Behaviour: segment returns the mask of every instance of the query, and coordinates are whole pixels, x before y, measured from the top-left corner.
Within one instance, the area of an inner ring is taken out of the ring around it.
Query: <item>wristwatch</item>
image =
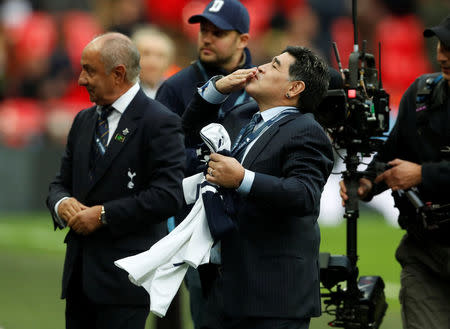
[[[103,205],[102,204],[101,211],[99,218],[99,222],[103,224],[104,225],[108,224],[107,223],[106,218],[106,213]]]

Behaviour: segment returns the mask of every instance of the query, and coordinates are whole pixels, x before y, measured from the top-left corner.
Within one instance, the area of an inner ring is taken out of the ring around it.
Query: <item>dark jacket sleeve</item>
[[[166,80],[159,88],[155,97],[155,101],[156,100],[160,102],[173,112],[181,116],[185,109],[184,103],[181,97],[181,92],[182,88],[178,88],[178,93],[176,88],[170,83]]]
[[[75,117],[68,135],[67,142],[63,156],[61,162],[60,169],[54,180],[50,183],[49,188],[49,193],[46,202],[48,208],[52,216],[55,230],[58,227],[62,228],[59,224],[57,220],[57,215],[55,212],[55,206],[58,201],[65,197],[71,197],[72,185],[72,162],[74,137],[74,133],[77,129],[77,126],[80,120],[81,112],[79,112]]]
[[[303,122],[284,145],[280,145],[280,159],[281,171],[279,176],[270,175],[256,172],[252,187],[248,197],[249,200],[253,200],[263,206],[269,205],[275,209],[278,209],[284,213],[296,215],[312,213],[318,209],[320,204],[320,199],[323,188],[331,172],[333,164],[333,156],[331,144],[328,138],[320,126],[315,124],[306,124]]]
[[[220,104],[212,104],[203,99],[197,91],[182,116],[182,124],[183,130],[187,140],[197,140],[201,129],[205,126],[213,122],[218,122],[218,112],[220,108]]]

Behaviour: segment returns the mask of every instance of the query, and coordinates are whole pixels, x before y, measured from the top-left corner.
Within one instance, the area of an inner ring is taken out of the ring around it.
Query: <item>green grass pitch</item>
[[[0,329],[57,329],[64,328],[64,301],[59,299],[60,293],[62,267],[64,258],[64,248],[63,239],[66,232],[58,231],[54,232],[50,217],[47,213],[0,215]],[[400,267],[394,257],[395,250],[403,234],[401,230],[388,225],[379,215],[363,212],[358,220],[358,264],[360,275],[381,275],[386,284],[385,292],[389,306],[381,328],[386,329],[401,329],[400,309],[398,298]],[[321,227],[322,237],[321,250],[336,254],[345,254],[346,249],[345,222],[337,227]],[[189,320],[188,299],[187,293],[183,289],[183,317],[185,325],[183,329],[191,329],[192,325]],[[310,329],[330,328],[326,324],[331,318],[325,315],[312,321]],[[153,318],[150,317],[146,328],[153,328]]]

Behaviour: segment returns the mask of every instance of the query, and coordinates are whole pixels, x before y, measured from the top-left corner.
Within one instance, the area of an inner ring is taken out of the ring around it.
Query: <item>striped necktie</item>
[[[256,126],[262,119],[260,112],[256,112],[253,116],[251,120],[247,125],[242,128],[239,135],[240,137],[235,143],[232,148],[232,153],[235,158],[239,160],[241,160],[242,157],[245,151],[246,147],[243,147],[243,144],[247,144],[248,143],[247,139],[249,135],[253,132]]]
[[[106,152],[106,148],[108,143],[109,132],[108,121],[107,119],[108,117],[114,109],[112,106],[106,106],[108,107],[103,107],[97,121],[96,132],[96,139],[97,151],[98,151],[100,155],[102,155]]]

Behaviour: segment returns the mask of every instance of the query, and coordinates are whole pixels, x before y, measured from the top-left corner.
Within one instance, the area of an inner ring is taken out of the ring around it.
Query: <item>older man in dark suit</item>
[[[218,263],[218,273],[210,293],[204,319],[203,328],[305,329],[309,327],[310,317],[320,316],[320,295],[318,258],[320,234],[317,222],[321,192],[332,168],[333,158],[331,145],[324,131],[311,114],[320,102],[327,89],[329,77],[326,64],[309,50],[301,47],[289,47],[270,62],[255,69],[239,70],[225,77],[215,77],[201,88],[183,117],[183,127],[188,138],[195,138],[200,128],[207,123],[216,120],[221,101],[232,91],[243,87],[256,101],[257,105],[251,103],[234,108],[224,119],[223,124],[227,129],[234,144],[231,157],[212,153],[207,172],[207,180],[220,186],[237,190],[236,218],[237,230],[221,240],[219,258],[212,257],[212,262]]]
[[[85,87],[96,106],[82,111],[74,119],[59,173],[51,184],[47,202],[56,227],[71,227],[65,240],[67,247],[64,269],[62,298],[66,298],[66,328],[144,328],[148,310],[148,296],[144,289],[133,285],[128,279],[126,273],[113,265],[115,260],[146,250],[166,234],[164,221],[181,207],[183,168],[185,160],[184,144],[180,119],[161,104],[148,98],[138,86],[139,65],[139,53],[128,37],[118,33],[107,33],[96,38],[87,45],[82,54],[79,84]]]

